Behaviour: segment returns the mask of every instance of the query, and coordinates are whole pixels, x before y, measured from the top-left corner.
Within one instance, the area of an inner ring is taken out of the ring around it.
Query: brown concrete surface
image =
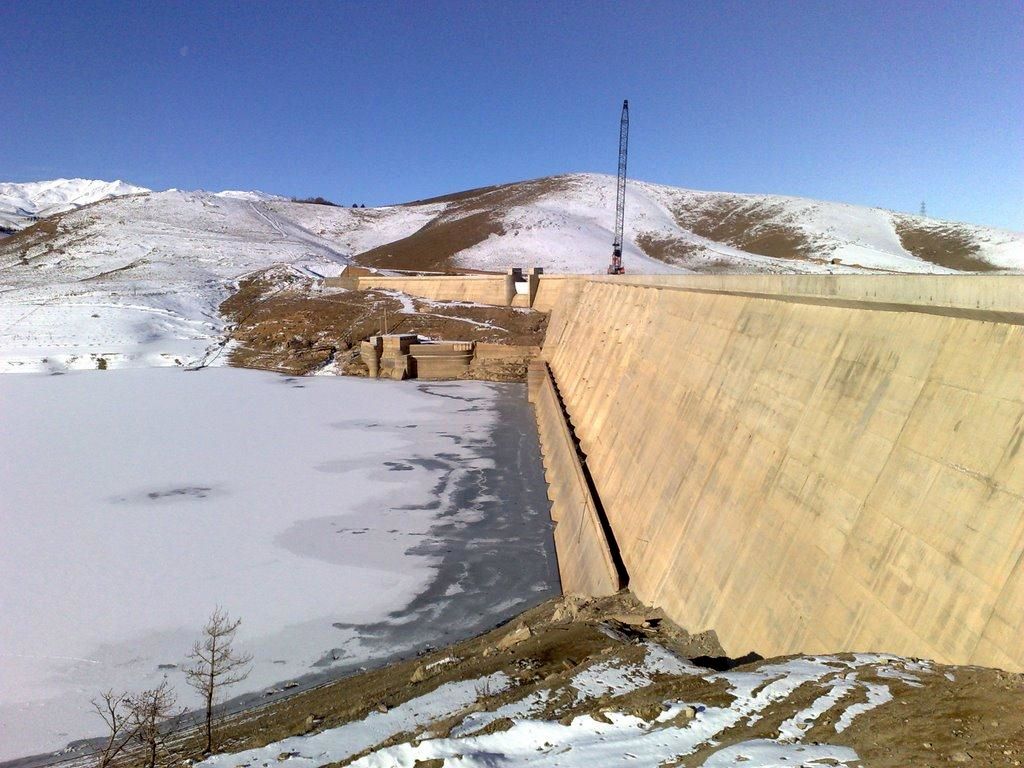
[[[615,594],[622,586],[593,498],[590,492],[552,379],[544,362],[534,361],[528,374],[530,397],[535,407],[549,497],[552,503],[551,514],[555,524],[554,536],[563,593],[600,597]]]
[[[460,378],[468,374],[470,365],[474,356],[474,346],[472,342],[439,342],[427,344],[411,344],[408,350],[412,361],[411,372],[413,378],[438,380]]]
[[[510,268],[506,274],[450,274],[388,275],[374,273],[362,267],[348,266],[342,274],[325,280],[325,285],[332,288],[342,288],[348,290],[393,290],[433,301],[468,302],[498,306],[510,306],[527,309],[531,307],[544,274],[542,268]]]
[[[541,349],[538,345],[513,345],[480,343],[469,341],[440,341],[420,342],[415,334],[375,335],[360,344],[359,354],[368,376],[372,378],[382,377],[396,379],[415,378],[433,380],[464,379],[468,378],[499,381],[526,380],[528,364],[540,355]]]
[[[842,300],[925,307],[933,309],[984,310],[1024,316],[1024,293],[1021,275],[679,275],[545,275],[541,276],[533,308],[548,313],[559,303],[563,292],[577,290],[583,282],[607,282],[616,284],[657,286],[696,290],[725,291],[755,295],[788,296],[834,301]]]
[[[504,306],[511,305],[513,297],[508,275],[461,275],[457,276],[429,275],[407,276],[363,275],[354,278],[343,276],[325,279],[325,284],[329,287],[350,288],[354,286],[361,290],[395,290],[409,295],[437,301],[459,301]]]
[[[933,312],[946,309],[969,310],[1024,315],[1024,293],[1021,289],[1021,277],[1015,275],[686,275],[600,275],[530,274],[532,308],[549,313],[562,301],[563,295],[571,295],[588,281],[697,290],[726,291],[744,294],[803,297],[809,300],[872,302],[900,307],[907,305],[930,308]],[[325,281],[328,286],[361,289],[392,289],[423,298],[444,301],[469,301],[500,306],[515,304],[507,275],[428,275],[396,276],[346,274]]]
[[[693,632],[714,628],[731,655],[874,650],[1024,670],[1024,333],[1017,314],[1024,306],[1024,278],[1020,277],[756,277],[693,279],[696,290],[644,287],[617,280],[561,280],[544,347],[636,594]],[[565,538],[558,541],[560,563],[579,563],[584,579],[595,562],[594,555],[567,555]],[[558,489],[576,477],[573,467],[551,464],[548,479]],[[555,424],[553,406],[538,399],[538,419]],[[551,425],[540,432],[548,454],[555,430]],[[557,281],[543,276],[537,304]]]
[[[526,361],[539,356],[542,348],[538,345],[520,345],[477,342],[474,347],[474,361],[489,360],[508,360],[512,359]]]

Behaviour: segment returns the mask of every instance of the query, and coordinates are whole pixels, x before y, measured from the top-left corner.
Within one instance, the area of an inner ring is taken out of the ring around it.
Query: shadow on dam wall
[[[541,279],[536,303],[553,311],[543,354],[564,413],[536,399],[547,372],[536,366],[531,381],[556,524],[556,545],[566,590],[603,595],[628,579],[631,590],[693,632],[714,628],[731,656],[755,649],[764,655],[873,650],[1020,670],[1024,664],[1024,389],[1024,276],[774,276]],[[588,501],[569,453],[575,432],[595,498]]]

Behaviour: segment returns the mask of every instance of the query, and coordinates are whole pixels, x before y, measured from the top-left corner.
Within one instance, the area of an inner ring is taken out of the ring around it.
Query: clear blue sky
[[[631,103],[630,177],[699,189],[791,194],[913,211],[925,200],[930,215],[1024,230],[1024,5],[1019,0],[958,2],[473,2],[332,2],[203,3],[15,2],[0,4],[0,180],[22,181],[67,176],[120,179],[155,188],[240,188],[372,204],[403,201],[475,186],[573,171],[615,172],[619,108],[624,97]]]

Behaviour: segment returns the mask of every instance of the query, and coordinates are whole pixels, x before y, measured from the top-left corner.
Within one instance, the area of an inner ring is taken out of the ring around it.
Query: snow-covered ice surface
[[[518,386],[482,383],[403,383],[334,377],[294,379],[257,371],[212,367],[199,371],[145,369],[0,376],[0,709],[0,760],[59,748],[72,739],[97,735],[99,723],[87,708],[89,699],[107,688],[142,689],[168,676],[186,704],[195,704],[178,668],[211,610],[218,604],[243,620],[237,643],[255,655],[253,674],[231,694],[254,693],[248,701],[266,701],[260,691],[297,678],[305,685],[427,645],[437,646],[485,629],[558,591],[543,480],[528,408]]]

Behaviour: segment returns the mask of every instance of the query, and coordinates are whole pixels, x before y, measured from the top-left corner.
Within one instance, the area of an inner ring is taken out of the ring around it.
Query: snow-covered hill
[[[225,324],[217,309],[240,275],[278,263],[314,275],[336,274],[347,261],[344,253],[257,201],[202,193],[169,191],[115,199],[49,219],[0,242],[0,370],[58,369],[102,366],[189,365],[217,352]]]
[[[703,192],[633,181],[627,183],[624,259],[628,273],[675,272],[934,272],[1024,270],[1024,234],[843,204],[790,197]],[[592,174],[574,174],[469,191],[421,204],[402,206],[411,213],[443,206],[415,236],[355,256],[356,260],[382,267],[413,268],[458,267],[502,271],[510,265],[537,265],[556,272],[603,272],[610,258],[615,199],[615,177]]]
[[[0,230],[15,231],[22,229],[42,218],[109,198],[148,192],[146,188],[135,186],[119,180],[111,182],[76,178],[24,183],[0,183]]]
[[[217,356],[226,325],[217,308],[242,275],[277,264],[312,275],[331,275],[349,262],[385,269],[441,270],[466,269],[503,271],[510,266],[540,266],[551,272],[602,273],[610,257],[615,193],[613,176],[574,174],[490,187],[402,205],[365,209],[299,203],[260,192],[163,192],[117,197],[53,216],[0,241],[0,370],[86,367],[140,365],[186,365]],[[1024,271],[1024,234],[841,204],[787,197],[694,191],[639,182],[628,183],[624,262],[629,273],[682,272],[889,272]],[[70,206],[86,198],[84,186],[75,197],[59,181],[17,186],[38,212]]]

